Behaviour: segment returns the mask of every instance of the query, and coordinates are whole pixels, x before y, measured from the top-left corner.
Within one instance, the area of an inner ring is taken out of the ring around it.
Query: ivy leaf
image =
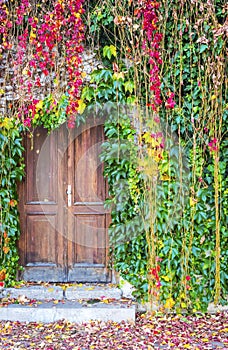
[[[106,57],[110,60],[112,56],[116,57],[117,56],[116,47],[113,45],[109,45],[111,46],[105,46],[103,49],[103,55],[104,59]]]
[[[200,53],[202,53],[208,49],[208,46],[205,44],[201,44],[200,49]]]
[[[81,99],[83,100],[87,100],[89,102],[91,101],[95,94],[94,89],[91,87],[86,86],[83,90],[81,95]]]
[[[134,87],[134,82],[132,81],[126,81],[124,84],[125,92],[128,92],[128,90],[131,94],[133,92],[135,85]]]
[[[115,57],[117,56],[116,47],[114,45],[110,45],[110,50],[111,54]]]

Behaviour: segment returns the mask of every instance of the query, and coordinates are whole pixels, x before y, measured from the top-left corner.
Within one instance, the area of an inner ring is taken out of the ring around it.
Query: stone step
[[[122,295],[122,291],[118,288],[113,286],[107,285],[76,285],[66,285],[58,286],[52,285],[48,286],[36,285],[23,286],[19,288],[4,288],[0,293],[0,297],[6,297],[10,299],[16,299],[21,296],[24,296],[29,299],[44,300],[60,300],[65,299],[69,300],[90,299],[120,299]]]
[[[49,286],[35,285],[22,286],[19,288],[3,288],[0,292],[0,320],[27,322],[44,322],[46,323],[58,321],[64,319],[71,322],[83,323],[91,320],[112,321],[116,322],[127,321],[135,322],[136,305],[131,300],[122,298],[122,293],[120,289],[112,285],[80,285],[47,285]]]
[[[64,319],[70,322],[82,323],[94,320],[119,322],[124,321],[135,322],[135,318],[136,306],[132,303],[122,301],[106,303],[96,300],[92,304],[84,301],[80,303],[76,301],[71,301],[67,300],[65,301],[61,301],[57,303],[52,301],[46,302],[48,301],[29,304],[10,304],[0,308],[0,320],[3,321],[36,322],[47,323],[55,322]]]

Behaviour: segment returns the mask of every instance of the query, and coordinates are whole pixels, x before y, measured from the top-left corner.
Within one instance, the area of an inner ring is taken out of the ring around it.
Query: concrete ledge
[[[95,298],[102,299],[120,299],[122,294],[120,289],[113,287],[106,287],[108,288],[97,286],[75,286],[71,287],[68,287],[65,292],[65,298],[68,300],[90,299],[97,299]]]
[[[29,287],[13,288],[7,288],[2,290],[1,297],[7,297],[10,299],[18,299],[18,297],[23,296],[24,296],[29,299],[44,300],[53,300],[51,299],[59,300],[63,299],[63,290],[61,287],[57,286],[50,287],[36,286],[27,286]]]
[[[18,288],[6,288],[1,290],[0,295],[1,298],[17,299],[21,296],[24,296],[29,299],[44,300],[53,300],[51,299],[59,300],[66,299],[70,300],[89,299],[114,299],[119,300],[122,296],[122,292],[119,288],[107,286],[82,285],[76,285],[69,287],[65,288],[61,288],[61,286],[52,286],[48,287],[44,286],[29,286]]]
[[[88,322],[91,320],[112,321],[116,322],[127,321],[135,322],[135,305],[117,304],[106,304],[98,303],[91,306],[82,305],[76,302],[70,302],[55,304],[46,302],[36,306],[29,306],[13,304],[0,308],[0,320],[9,321],[32,322],[38,322],[49,323],[65,319],[70,322],[74,322],[79,323]]]
[[[228,312],[228,305],[223,306],[221,305],[216,305],[212,303],[210,303],[207,310],[209,314],[210,313],[213,314],[219,312]]]

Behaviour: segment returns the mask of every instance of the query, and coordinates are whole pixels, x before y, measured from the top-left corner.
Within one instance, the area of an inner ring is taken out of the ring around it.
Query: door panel
[[[54,227],[55,227],[54,219],[55,220],[57,215],[47,218],[42,215],[27,215],[27,225],[29,234],[26,241],[27,245],[26,249],[28,253],[27,258],[30,264],[30,266],[34,265],[41,263],[49,263],[56,264],[56,257],[55,253],[56,253],[55,247],[52,243],[56,240]]]
[[[103,128],[102,126],[98,126],[86,130],[73,140],[70,151],[73,152],[73,157],[74,165],[72,174],[73,178],[72,180],[74,184],[74,204],[83,204],[85,205],[93,203],[98,204],[103,203],[106,194],[105,189],[105,182],[103,176],[103,164],[99,161],[100,146],[104,139]]]
[[[69,271],[68,280],[77,279],[80,272],[80,281],[92,281],[96,280],[104,283],[110,277],[107,268],[107,249],[108,245],[107,238],[107,230],[106,219],[108,215],[104,209],[104,202],[106,195],[106,184],[103,175],[103,165],[100,161],[99,157],[101,144],[105,138],[102,125],[86,129],[77,137],[71,135],[71,141],[68,149],[69,155],[69,159],[73,162],[70,166],[69,179],[69,183],[73,184],[72,191],[72,206],[68,208],[69,212],[68,218],[71,231],[73,236],[68,241],[68,263]]]
[[[75,240],[76,244],[74,244],[74,256],[73,261],[76,263],[101,264],[105,264],[105,257],[101,254],[99,254],[99,249],[104,250],[99,247],[105,247],[104,243],[104,236],[103,232],[99,233],[99,227],[104,227],[104,215],[93,215],[75,215],[75,230],[74,228],[75,235]]]
[[[55,142],[55,134],[54,134],[47,138],[47,133],[41,128],[37,128],[32,137],[32,139],[29,134],[27,137],[26,147],[28,151],[26,155],[26,160],[27,168],[26,170],[28,181],[26,181],[26,203],[37,204],[41,202],[52,203],[52,204],[57,202],[57,169],[58,165],[57,156],[57,148]],[[42,157],[40,157],[40,153],[42,150]]]
[[[64,241],[63,236],[60,232],[63,228],[62,224],[64,212],[64,208],[61,204],[60,198],[61,198],[58,184],[63,182],[63,175],[61,171],[58,171],[61,163],[58,150],[58,134],[56,132],[49,136],[43,128],[39,127],[35,131],[32,137],[28,134],[24,140],[25,148],[26,178],[19,188],[21,227],[21,236],[19,242],[20,263],[24,268],[21,278],[31,281],[37,281],[44,280],[53,282],[59,279],[66,280],[66,273],[64,263]]]
[[[97,126],[79,131],[69,131],[64,124],[59,130],[48,135],[43,128],[37,128],[32,139],[27,135],[25,142],[26,178],[19,191],[20,201],[21,227],[22,234],[19,243],[19,250],[21,263],[24,268],[21,278],[32,281],[65,282],[69,281],[86,282],[106,282],[110,280],[110,274],[107,268],[107,255],[108,251],[107,228],[110,218],[103,205],[107,188],[103,175],[103,166],[99,159],[100,145],[104,139],[103,126]],[[71,194],[69,191],[70,184]]]

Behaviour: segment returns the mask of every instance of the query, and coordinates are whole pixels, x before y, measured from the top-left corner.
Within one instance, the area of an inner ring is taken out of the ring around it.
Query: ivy
[[[36,104],[34,117],[32,120],[32,126],[35,127],[39,125],[41,125],[45,128],[50,132],[55,129],[57,128],[64,123],[67,119],[67,115],[66,110],[69,103],[69,99],[67,95],[63,95],[56,101],[53,96],[54,95],[50,94],[42,100],[41,100]],[[79,103],[80,105],[80,100]]]
[[[87,19],[87,38],[92,47],[96,46],[101,63],[100,68],[93,71],[88,84],[84,88],[79,99],[78,88],[82,83],[82,73],[78,71],[80,42],[77,47],[77,55],[70,51],[72,62],[76,59],[76,70],[72,71],[68,63],[69,75],[73,74],[73,83],[67,87],[68,92],[57,94],[51,92],[41,101],[34,100],[23,113],[33,117],[33,126],[43,124],[50,131],[70,115],[70,121],[74,124],[73,112],[95,111],[98,118],[106,115],[105,128],[106,139],[102,147],[101,159],[105,164],[104,175],[108,178],[109,194],[105,205],[111,209],[112,222],[109,231],[113,268],[136,287],[135,297],[156,302],[166,309],[204,311],[210,302],[227,303],[228,234],[227,149],[227,115],[225,69],[226,36],[225,1],[216,0],[212,3],[207,1],[191,2],[168,1],[116,2],[108,0],[104,2],[86,2],[87,12],[83,11],[79,1],[74,23],[81,23],[81,14]],[[15,181],[20,178],[23,168],[20,162],[22,149],[19,135],[11,137],[16,130],[16,122],[5,117],[1,122],[2,131],[0,135],[2,144],[4,165],[1,169],[1,204],[2,208],[1,229],[1,256],[4,261],[0,271],[8,283],[14,279],[18,256],[14,250],[18,229],[17,196],[15,190]],[[4,50],[10,50],[10,19],[6,15],[6,5],[2,5],[2,45]],[[24,70],[22,76],[23,84],[31,83],[30,71]],[[37,41],[32,30],[30,36],[25,32],[26,42]],[[25,13],[19,8],[17,13],[23,17],[19,21],[21,26]],[[54,88],[61,86],[56,76]],[[78,32],[81,42],[83,25]],[[43,31],[41,34],[47,39],[49,34]],[[78,114],[78,122],[85,117]],[[30,22],[36,27],[40,24]],[[61,0],[56,4],[61,7]]]
[[[22,136],[21,138],[22,127],[16,123],[14,119],[6,118],[0,118],[0,149],[1,153],[0,176],[0,258],[0,284],[11,285],[15,282],[17,270],[20,268],[18,263],[19,259],[17,248],[17,243],[20,233],[19,221],[18,204],[17,183],[22,180],[24,174],[23,155]]]
[[[137,169],[137,151],[134,143],[135,131],[132,127],[128,115],[122,115],[118,118],[112,115],[105,123],[105,134],[107,138],[102,147],[101,159],[105,164],[105,168],[104,175],[107,177],[109,186],[109,197],[106,201],[106,206],[111,209],[112,222],[109,229],[110,244],[111,248],[110,252],[113,259],[113,268],[121,273],[122,276],[136,287],[135,296],[140,297],[147,294],[148,286],[146,278],[147,268],[147,244],[145,234],[144,226],[140,217],[140,202],[142,198],[143,188],[143,184],[141,176]]]
[[[205,310],[210,302],[226,303],[228,286],[226,266],[228,266],[226,247],[228,243],[226,230],[227,224],[227,143],[226,139],[227,117],[225,98],[226,85],[219,82],[224,76],[223,64],[225,43],[224,10],[224,2],[217,1],[208,9],[208,4],[203,1],[196,10],[193,4],[162,1],[159,8],[161,21],[158,26],[163,34],[160,51],[161,77],[160,86],[162,98],[167,102],[160,103],[159,116],[149,110],[153,108],[148,90],[150,71],[145,62],[148,52],[142,57],[140,37],[136,31],[140,27],[139,14],[142,9],[134,8],[120,9],[108,0],[108,11],[102,15],[106,17],[111,8],[114,15],[117,55],[114,60],[108,48],[111,42],[106,38],[104,68],[94,73],[96,86],[88,87],[90,94],[87,103],[101,104],[109,101],[136,104],[141,107],[146,101],[146,108],[140,113],[136,123],[123,113],[118,115],[118,121],[113,116],[104,124],[107,139],[103,146],[102,159],[105,163],[105,175],[108,177],[110,196],[106,203],[112,208],[112,223],[110,227],[114,267],[129,281],[136,287],[136,297],[146,299],[151,294],[168,309],[175,307],[176,310]],[[147,265],[153,243],[156,261],[154,266]],[[122,58],[125,54],[130,67],[129,72],[124,71]],[[161,148],[156,136],[157,132],[162,133],[165,141]],[[155,220],[152,225],[151,214],[154,209],[156,213]],[[152,181],[153,174],[157,176],[155,188]],[[124,138],[125,134],[133,136],[132,141]],[[150,290],[148,281],[152,281],[154,289]],[[120,80],[114,86],[114,79],[117,75]],[[107,58],[112,59],[112,66],[108,65]],[[160,130],[156,130],[156,124],[160,123]],[[159,7],[156,1],[152,6]],[[143,17],[150,14],[144,11]],[[106,84],[102,91],[102,83]],[[140,128],[144,132],[139,135]]]

